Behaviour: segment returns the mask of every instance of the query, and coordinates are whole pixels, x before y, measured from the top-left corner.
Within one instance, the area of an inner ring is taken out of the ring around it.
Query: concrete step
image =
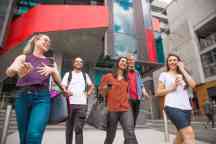
[[[14,110],[12,110],[9,122],[9,125],[8,134],[12,134],[13,133],[17,130],[16,115]],[[6,114],[6,110],[2,109],[0,111],[0,131],[1,133],[4,125],[4,123]]]
[[[10,121],[16,121],[16,117],[12,116],[10,117]],[[5,117],[0,117],[0,121],[4,121],[5,119]]]
[[[158,119],[160,120],[146,120],[147,123],[159,124],[163,124],[164,122],[164,120],[162,119]],[[205,121],[193,121],[192,119],[191,123],[194,125],[199,125],[205,123]],[[168,120],[168,124],[172,124],[170,120]]]

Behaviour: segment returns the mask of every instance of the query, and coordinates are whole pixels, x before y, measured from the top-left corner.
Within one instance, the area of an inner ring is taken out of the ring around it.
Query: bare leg
[[[193,130],[191,126],[189,126],[187,127],[180,130],[180,131],[183,138],[184,143],[182,144],[195,144],[195,135]]]
[[[174,141],[174,144],[183,144],[183,138],[180,132],[177,132],[176,137]]]

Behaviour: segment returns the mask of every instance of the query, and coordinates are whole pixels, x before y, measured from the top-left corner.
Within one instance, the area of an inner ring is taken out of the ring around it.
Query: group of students
[[[84,62],[81,57],[76,57],[73,62],[73,67],[71,71],[64,74],[62,82],[54,61],[50,61],[50,59],[44,55],[49,49],[50,43],[50,39],[47,35],[41,34],[37,34],[32,37],[24,50],[22,55],[18,56],[6,71],[7,76],[11,77],[18,75],[17,87],[19,87],[16,96],[15,108],[19,134],[21,144],[41,144],[44,131],[48,122],[51,103],[49,93],[49,80],[50,76],[61,88],[65,95],[69,100],[69,106],[70,112],[66,124],[66,144],[72,144],[73,138],[73,132],[75,132],[75,144],[83,144],[83,127],[85,123],[88,108],[87,97],[93,94],[94,86],[88,74],[82,71]],[[118,122],[121,124],[124,135],[124,144],[137,144],[138,142],[135,135],[136,120],[138,116],[141,96],[143,95],[148,98],[149,96],[144,87],[141,76],[138,71],[135,70],[135,56],[130,54],[126,57],[119,57],[116,61],[115,67],[112,72],[105,74],[102,78],[99,87],[99,93],[103,96],[107,96],[107,104],[108,110],[106,136],[104,144],[112,144],[115,138]],[[195,87],[196,83],[185,69],[182,61],[176,54],[170,54],[167,59],[167,71],[162,73],[159,78],[159,82],[156,94],[158,96],[165,96],[165,111],[172,122],[178,130],[177,136],[175,140],[175,144],[195,144],[195,139],[193,130],[190,124],[191,112],[191,108],[186,88],[189,86],[193,88]]]

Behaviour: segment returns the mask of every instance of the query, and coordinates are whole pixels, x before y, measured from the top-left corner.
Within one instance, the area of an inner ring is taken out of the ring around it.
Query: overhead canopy
[[[44,33],[48,34],[51,38],[51,46],[54,51],[69,55],[79,55],[83,57],[89,61],[96,61],[103,49],[103,39],[105,32],[108,27],[108,12],[106,6],[78,5],[38,5],[30,10],[25,14],[13,21],[9,28],[9,33],[6,42],[6,44],[3,49],[0,49],[0,61],[6,63],[0,66],[1,72],[1,79],[5,69],[16,55],[17,56],[21,52],[23,45],[34,33]]]
[[[14,48],[23,42],[35,33],[44,32],[51,32],[76,30],[76,31],[85,29],[90,30],[97,30],[98,27],[101,30],[103,27],[104,33],[108,25],[108,12],[105,6],[89,6],[59,5],[38,5],[30,10],[25,14],[16,19],[10,26],[8,38],[7,38],[5,47],[1,50],[1,54],[7,51],[12,48]]]

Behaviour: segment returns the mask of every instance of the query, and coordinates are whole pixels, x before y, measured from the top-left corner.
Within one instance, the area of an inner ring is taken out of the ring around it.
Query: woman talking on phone
[[[164,109],[168,117],[175,126],[177,128],[178,132],[177,132],[174,144],[195,144],[195,135],[193,130],[190,124],[191,118],[191,111],[192,109],[189,101],[189,97],[187,92],[187,88],[188,86],[192,88],[196,87],[196,83],[190,75],[185,69],[184,65],[180,57],[174,54],[169,54],[167,58],[167,71],[160,74],[158,88],[156,94],[158,96],[165,96],[165,98]]]

